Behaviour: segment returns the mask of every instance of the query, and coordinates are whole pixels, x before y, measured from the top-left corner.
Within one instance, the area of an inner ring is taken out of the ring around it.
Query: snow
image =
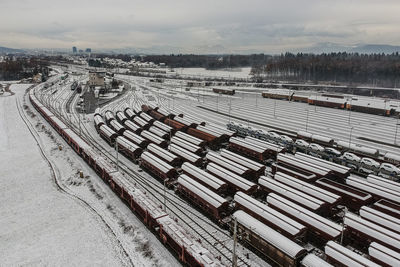
[[[400,192],[400,184],[399,182],[395,182],[382,177],[371,174],[367,176],[367,181],[371,183],[375,184],[394,190],[398,192]]]
[[[249,169],[237,163],[223,157],[219,154],[215,152],[211,151],[209,151],[206,155],[206,159],[211,162],[213,162],[237,174],[242,175],[246,174],[249,170]]]
[[[164,173],[168,173],[169,171],[173,169],[174,168],[164,161],[158,158],[152,154],[148,152],[143,152],[141,156],[142,160],[144,160],[151,164],[152,165],[157,168]]]
[[[175,136],[180,138],[193,144],[197,146],[199,146],[204,143],[204,141],[200,139],[185,133],[180,131],[177,131],[175,134]]]
[[[394,231],[398,233],[400,233],[400,219],[394,217],[387,214],[374,209],[366,206],[364,206],[360,208],[359,213],[361,217],[389,229]]]
[[[201,159],[201,157],[179,146],[174,144],[170,144],[168,147],[169,150],[175,154],[189,161],[194,164],[198,163]]]
[[[220,190],[222,186],[226,185],[227,184],[216,177],[193,165],[187,162],[186,162],[181,165],[182,170],[191,176],[196,178],[196,179],[200,180],[216,191]]]
[[[334,266],[330,264],[325,261],[317,256],[313,254],[308,254],[301,262],[304,267],[332,267]]]
[[[251,216],[243,211],[239,211],[234,212],[233,217],[237,219],[238,224],[242,225],[249,229],[268,243],[271,244],[278,249],[282,251],[287,255],[292,258],[296,258],[302,254],[306,253],[306,250],[302,247],[279,233],[274,230],[266,225],[255,219]]]
[[[257,185],[253,183],[230,171],[223,168],[213,163],[209,163],[206,168],[211,173],[216,175],[222,179],[246,192],[256,186]]]
[[[387,248],[375,242],[372,242],[369,247],[368,250],[369,255],[374,258],[389,265],[390,266],[400,266],[400,253],[397,252]]]
[[[369,182],[365,179],[359,178],[353,176],[349,176],[346,180],[346,184],[347,184],[361,190],[369,193],[395,202],[400,203],[400,192]]]
[[[244,166],[258,173],[259,172],[263,170],[265,170],[265,166],[259,163],[237,154],[225,149],[221,149],[220,151],[222,156],[226,158]]]
[[[328,241],[327,245],[325,247],[325,253],[330,257],[341,263],[346,266],[365,267],[380,267],[380,265],[376,264],[373,262],[350,250],[332,241]]]
[[[303,160],[323,167],[334,171],[335,172],[339,173],[342,175],[346,175],[350,173],[351,168],[335,163],[322,159],[305,154],[300,152],[296,152],[295,157],[296,157]]]
[[[294,155],[285,154],[279,153],[277,157],[277,162],[283,162],[290,165],[294,166],[313,173],[317,174],[322,177],[327,176],[330,171],[330,170],[318,165],[312,164],[295,157]]]

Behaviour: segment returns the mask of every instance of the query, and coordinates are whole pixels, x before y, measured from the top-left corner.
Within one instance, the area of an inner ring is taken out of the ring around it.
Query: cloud
[[[329,1],[325,0],[285,0],[281,1],[265,0],[250,0],[246,1],[232,0],[205,0],[201,1],[187,0],[113,0],[83,1],[71,0],[67,1],[51,0],[1,0],[0,5],[0,45],[21,48],[50,48],[91,47],[95,49],[134,47],[143,48],[154,46],[179,47],[186,52],[195,52],[207,47],[225,48],[226,52],[235,51],[255,50],[270,53],[277,53],[301,47],[310,47],[316,44],[329,42],[346,44],[365,43],[386,43],[396,45],[400,45],[400,18],[397,13],[400,8],[400,1],[346,0]]]

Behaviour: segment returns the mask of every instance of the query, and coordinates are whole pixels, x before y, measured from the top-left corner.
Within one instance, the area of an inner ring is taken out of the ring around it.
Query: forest
[[[0,80],[6,80],[4,81],[14,80],[18,80],[26,78],[29,78],[38,73],[41,73],[46,76],[48,69],[47,70],[48,63],[38,58],[32,57],[22,57],[18,58],[7,58],[0,63]]]

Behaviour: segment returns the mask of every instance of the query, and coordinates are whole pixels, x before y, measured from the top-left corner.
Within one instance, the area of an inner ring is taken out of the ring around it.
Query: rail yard
[[[117,74],[113,76],[126,87],[118,96],[98,105],[94,111],[85,114],[86,104],[81,97],[87,88],[80,93],[71,89],[70,84],[88,81],[87,72],[79,68],[75,78],[66,78],[61,86],[58,81],[71,69],[54,67],[58,72],[49,81],[31,87],[27,95],[31,106],[98,176],[181,264],[191,266],[372,266],[400,264],[400,186],[399,182],[400,148],[397,142],[398,104],[394,100],[383,107],[380,99],[356,99],[352,96],[325,95],[317,92],[307,94],[283,90],[274,93],[247,85],[188,86],[190,79],[164,79],[160,82],[150,78]]]

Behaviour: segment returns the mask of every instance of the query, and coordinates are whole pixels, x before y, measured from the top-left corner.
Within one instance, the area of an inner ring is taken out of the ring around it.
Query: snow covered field
[[[208,70],[204,68],[178,68],[174,69],[176,73],[190,76],[195,77],[209,77],[240,78],[250,78],[250,75],[251,67],[243,67],[245,68],[240,68],[228,70]]]
[[[2,266],[32,265],[37,266],[86,266],[90,265],[113,266],[176,266],[181,265],[162,244],[98,177],[66,144],[37,113],[23,94],[30,85],[15,84],[10,87],[16,94],[12,96],[0,97],[0,192],[1,210],[0,225],[1,229],[0,256]],[[55,177],[50,169],[46,157],[53,166]],[[44,151],[45,157],[40,152],[36,139]],[[36,138],[35,140],[24,121],[25,120]],[[81,169],[85,178],[78,177]],[[62,150],[58,149],[60,144]]]

